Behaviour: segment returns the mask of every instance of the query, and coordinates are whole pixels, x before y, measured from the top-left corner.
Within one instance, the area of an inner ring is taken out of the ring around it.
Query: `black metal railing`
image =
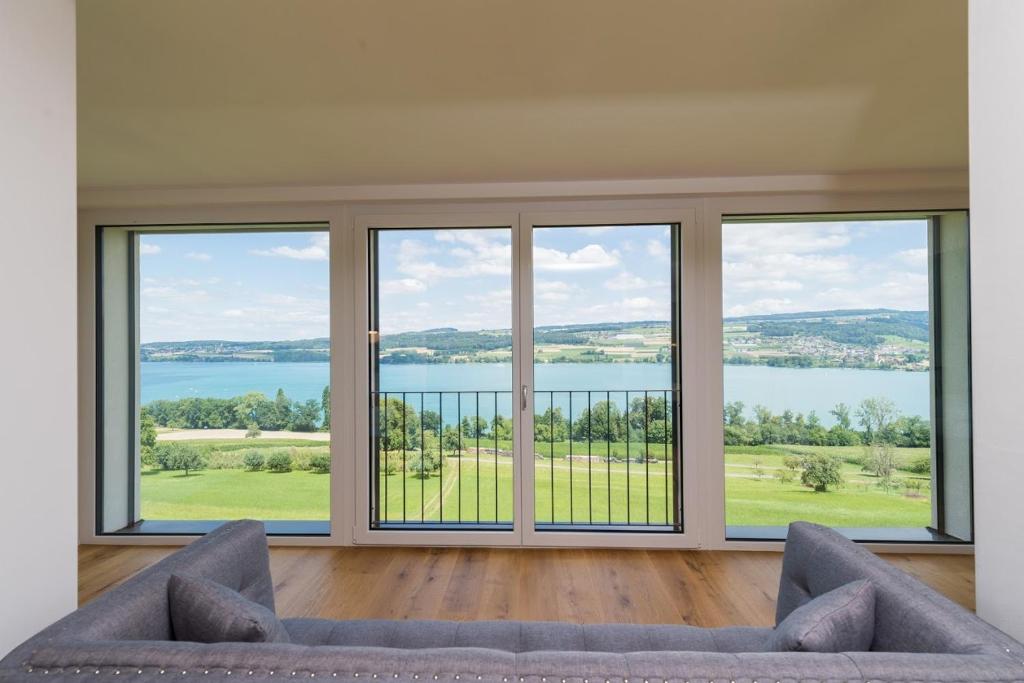
[[[534,517],[537,529],[648,530],[681,530],[681,475],[678,389],[633,390],[553,390],[534,392],[533,447],[520,450],[534,455]],[[513,411],[518,409],[511,391],[390,391],[371,394],[372,487],[371,520],[375,528],[482,528],[511,529],[516,492],[513,474]]]

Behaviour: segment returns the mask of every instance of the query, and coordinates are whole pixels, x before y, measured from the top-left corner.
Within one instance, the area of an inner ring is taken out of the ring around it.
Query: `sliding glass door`
[[[678,531],[682,524],[681,510],[678,408],[680,404],[677,301],[679,225],[624,225],[534,227],[532,257],[533,283],[533,441],[535,529],[548,530]]]
[[[458,531],[460,542],[508,544],[585,543],[634,545],[644,533],[653,545],[684,545],[683,495],[682,334],[683,219],[670,213],[601,222],[601,216],[558,215],[524,225],[517,214],[504,221],[485,217],[367,217],[359,226],[366,253],[366,355],[365,524],[357,526],[357,540],[444,542]]]
[[[370,265],[370,422],[372,453],[371,527],[378,529],[443,529],[511,530],[513,521],[515,440],[513,436],[512,292],[511,285],[512,252],[510,227],[442,229],[373,229],[368,232]]]

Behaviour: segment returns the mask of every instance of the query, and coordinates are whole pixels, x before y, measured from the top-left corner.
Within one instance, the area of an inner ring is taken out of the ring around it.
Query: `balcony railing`
[[[534,435],[532,447],[525,448],[534,468],[534,520],[539,530],[618,530],[677,531],[681,529],[679,392],[667,389],[554,391],[534,391]],[[371,518],[375,529],[511,529],[515,499],[513,413],[516,408],[512,391],[390,391],[371,394],[371,421],[374,469]]]

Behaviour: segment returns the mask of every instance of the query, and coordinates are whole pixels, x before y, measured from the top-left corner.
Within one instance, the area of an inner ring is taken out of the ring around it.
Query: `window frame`
[[[708,241],[705,256],[710,273],[708,286],[716,291],[708,296],[717,302],[716,314],[706,334],[709,351],[706,361],[718,368],[719,380],[708,386],[713,394],[709,399],[719,405],[724,405],[723,354],[721,332],[723,323],[722,290],[722,226],[731,218],[760,217],[777,221],[789,217],[806,219],[811,216],[878,217],[912,217],[929,218],[937,214],[964,212],[970,225],[970,212],[966,196],[958,196],[954,193],[924,191],[900,193],[844,194],[816,193],[812,194],[731,196],[708,199],[705,205],[709,229],[714,226],[712,237]],[[711,506],[703,512],[709,516],[710,540],[705,547],[712,549],[782,551],[785,540],[767,534],[764,538],[744,538],[730,537],[725,516],[724,426],[719,414],[716,426],[705,425],[716,432],[718,467],[711,471],[704,483],[710,488]],[[973,541],[901,539],[882,531],[873,538],[855,538],[857,542],[877,552],[973,553]],[[929,297],[933,285],[929,281]],[[970,505],[973,512],[973,495]]]
[[[80,407],[79,440],[81,453],[79,472],[79,537],[85,543],[134,544],[140,545],[185,543],[219,525],[219,520],[151,520],[134,527],[103,531],[103,475],[105,464],[103,448],[103,366],[101,284],[102,273],[101,234],[104,229],[118,229],[129,233],[134,252],[137,248],[138,233],[250,232],[261,230],[326,232],[331,236],[329,257],[330,335],[333,340],[338,324],[335,301],[339,285],[345,274],[337,272],[334,265],[339,253],[346,251],[345,214],[342,206],[326,211],[321,207],[278,207],[171,209],[138,209],[79,212],[79,320]],[[350,542],[336,521],[338,512],[343,512],[344,498],[338,495],[337,481],[345,476],[346,462],[338,456],[341,445],[332,438],[330,449],[332,464],[329,499],[331,512],[328,521],[280,520],[267,522],[267,530],[276,543],[287,545],[336,545]],[[346,399],[331,392],[331,430],[333,436],[346,421]],[[331,386],[339,380],[333,347],[329,370]],[[130,277],[130,298],[137,304],[138,278]],[[137,366],[128,370],[134,387],[138,389]],[[137,327],[137,310],[130,322],[133,328]],[[136,415],[139,407],[137,397],[132,401]]]
[[[843,532],[855,541],[867,543],[892,542],[915,544],[931,544],[935,543],[964,544],[973,542],[946,533],[944,515],[946,488],[944,477],[945,460],[944,423],[942,417],[942,387],[944,368],[941,364],[942,337],[939,322],[943,313],[940,303],[941,285],[940,252],[933,242],[941,217],[963,215],[965,219],[964,231],[969,236],[969,213],[966,209],[958,210],[947,209],[926,211],[848,212],[766,214],[732,214],[722,217],[723,237],[725,224],[792,223],[831,221],[876,221],[919,220],[927,222],[926,239],[928,244],[929,274],[928,286],[930,335],[929,405],[931,441],[930,454],[932,461],[932,490],[931,525],[923,528],[885,527],[843,528]],[[725,529],[726,541],[755,542],[784,540],[785,526],[727,525]],[[968,516],[972,519],[970,536],[973,537],[973,496],[968,502]],[[965,455],[969,467],[972,460],[972,443],[968,435],[968,451]],[[966,368],[969,377],[970,367],[970,346],[968,333]],[[966,298],[969,303],[970,287],[968,275]],[[969,249],[964,252],[968,260],[966,266],[969,275]],[[972,434],[972,426],[968,417],[967,433]],[[968,416],[970,412],[970,391],[968,382]]]
[[[358,243],[357,217],[483,213],[513,215],[570,211],[693,210],[698,230],[695,257],[701,268],[703,293],[696,305],[692,355],[711,371],[711,378],[701,380],[700,405],[691,407],[695,427],[684,427],[696,444],[690,451],[695,461],[686,478],[699,489],[687,502],[697,505],[697,514],[687,513],[693,548],[736,550],[782,550],[782,541],[729,541],[725,537],[721,409],[722,383],[712,378],[721,366],[721,215],[901,211],[925,206],[927,212],[964,209],[969,197],[956,177],[939,176],[920,179],[883,176],[849,179],[828,176],[758,179],[710,179],[584,183],[529,183],[524,185],[339,188],[329,192],[305,188],[278,188],[268,192],[190,190],[89,195],[79,213],[79,538],[82,543],[135,544],[185,544],[195,535],[115,536],[96,534],[96,386],[95,233],[97,226],[296,222],[328,223],[331,237],[331,387],[356,387],[362,339],[349,322],[362,320],[365,276],[365,250]],[[270,537],[273,545],[312,545],[399,544],[392,530],[386,538],[356,537],[358,492],[345,482],[357,481],[356,466],[364,452],[355,443],[363,429],[355,423],[361,399],[356,391],[332,391],[331,535],[324,537]],[[971,544],[864,543],[879,552],[971,553]],[[493,545],[487,538],[473,544],[465,534],[429,540],[422,531],[407,541],[417,545]],[[587,546],[611,547],[589,533]],[[646,547],[630,533],[628,547]]]

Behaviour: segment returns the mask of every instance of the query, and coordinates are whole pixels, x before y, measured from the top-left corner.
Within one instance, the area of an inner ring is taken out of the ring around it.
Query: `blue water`
[[[882,396],[892,399],[903,414],[929,417],[929,374],[921,372],[820,368],[800,369],[759,366],[724,366],[725,401],[743,401],[750,416],[754,405],[761,404],[778,413],[788,409],[805,414],[813,409],[827,427],[834,423],[828,411],[840,401],[854,408],[864,398]],[[141,402],[189,397],[232,397],[256,390],[272,397],[279,387],[293,400],[319,399],[329,379],[328,363],[233,363],[143,362],[142,369]],[[410,365],[385,365],[380,368],[382,391],[432,392],[503,391],[498,400],[498,412],[509,416],[512,403],[512,366],[506,363],[485,364]],[[622,407],[626,401],[624,391],[671,389],[669,366],[656,364],[549,364],[536,366],[536,389],[540,391],[613,391],[610,398]],[[445,422],[460,409],[457,397],[447,397],[442,407],[437,404],[437,397],[424,396],[424,408],[434,410],[444,407]],[[494,394],[481,394],[480,416],[494,415]],[[569,393],[554,394],[554,404],[568,414]],[[549,407],[550,395],[539,393],[535,402],[538,413]],[[586,403],[586,394],[573,394],[573,414],[578,416],[580,407]],[[475,410],[475,395],[463,395],[461,400]],[[604,400],[604,394],[593,393],[592,401]],[[417,404],[421,397],[417,394],[406,399]]]

